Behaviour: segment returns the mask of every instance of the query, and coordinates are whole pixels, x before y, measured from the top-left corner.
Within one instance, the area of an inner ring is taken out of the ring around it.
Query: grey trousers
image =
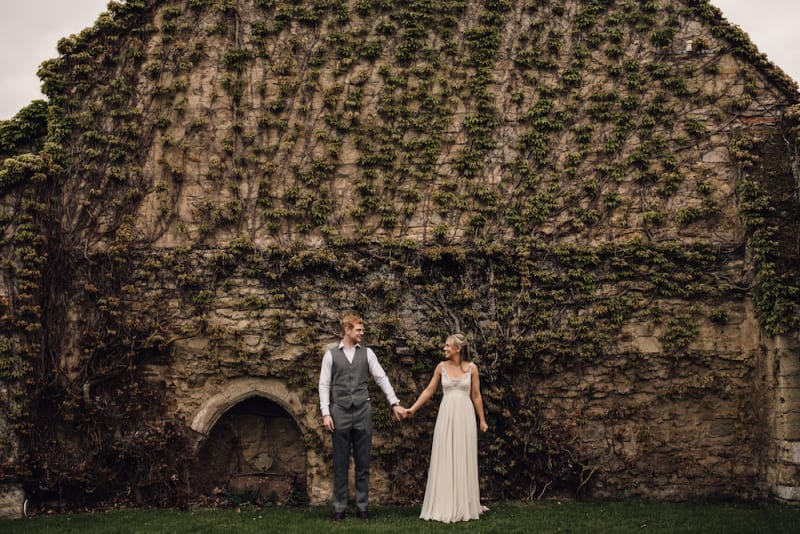
[[[334,420],[335,429],[332,435],[333,463],[333,506],[335,512],[344,512],[348,503],[348,470],[351,451],[354,459],[355,475],[355,500],[356,508],[360,511],[366,511],[368,507],[369,477],[369,466],[372,438],[372,412],[370,404],[366,402],[364,406],[349,410],[336,406],[332,406],[331,413]]]

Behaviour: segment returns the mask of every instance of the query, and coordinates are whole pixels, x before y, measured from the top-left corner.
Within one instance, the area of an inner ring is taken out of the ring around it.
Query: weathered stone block
[[[795,486],[781,485],[773,485],[773,491],[776,497],[783,500],[795,503],[800,502],[800,485]]]
[[[778,415],[794,412],[800,412],[800,387],[777,387],[775,391],[777,400],[775,411]],[[794,378],[792,377],[789,379],[785,379],[779,378],[778,382],[794,382]]]
[[[776,434],[778,438],[791,441],[800,441],[800,413],[795,411],[781,413],[776,416]]]
[[[663,349],[661,343],[656,337],[637,337],[634,341],[634,346],[640,351],[644,353],[660,353]]]
[[[21,487],[13,484],[0,484],[0,518],[6,518],[10,519],[23,517],[25,500],[25,495]]]
[[[800,376],[800,355],[793,352],[777,354],[779,374],[783,376]]]
[[[771,339],[772,343],[775,349],[780,350],[793,351],[797,351],[800,346],[800,342],[793,337],[785,335],[779,335]]]
[[[789,463],[800,465],[800,441],[778,441],[778,461]]]
[[[706,163],[724,163],[729,161],[730,157],[729,151],[722,148],[718,148],[705,153],[702,157],[702,161]]]

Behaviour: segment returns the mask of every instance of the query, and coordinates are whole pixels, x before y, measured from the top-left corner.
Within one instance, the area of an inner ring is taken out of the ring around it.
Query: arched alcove
[[[203,436],[198,445],[197,464],[193,478],[196,491],[203,495],[232,496],[285,502],[291,499],[306,500],[308,493],[307,487],[308,457],[301,427],[290,407],[298,402],[280,381],[265,379],[240,379],[230,381],[222,391],[205,402],[192,421],[192,428]]]

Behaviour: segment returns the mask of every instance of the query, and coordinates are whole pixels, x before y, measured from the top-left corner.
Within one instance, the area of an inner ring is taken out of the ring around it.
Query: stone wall
[[[4,169],[3,286],[3,357],[25,371],[8,381],[21,392],[54,388],[31,415],[53,421],[28,438],[29,449],[42,455],[56,433],[78,452],[89,435],[77,430],[101,418],[110,437],[124,436],[128,426],[173,422],[191,433],[190,459],[222,450],[213,482],[248,473],[277,442],[283,452],[300,435],[289,471],[305,470],[304,488],[313,504],[330,497],[330,451],[317,408],[316,383],[322,351],[339,337],[338,318],[345,309],[362,313],[369,338],[404,402],[411,403],[430,378],[446,335],[461,330],[473,340],[491,429],[480,441],[482,486],[488,498],[537,498],[553,494],[684,499],[695,497],[797,498],[795,410],[797,271],[796,133],[789,108],[797,102],[797,86],[767,60],[707,2],[659,0],[650,2],[309,2],[149,0],[113,3],[92,29],[59,42],[59,59],[43,65],[41,76],[52,103],[49,144],[41,157],[12,160]],[[377,394],[373,502],[414,502],[422,493],[434,408],[411,424],[395,425]],[[261,401],[282,416],[263,415],[244,433],[238,409]],[[120,390],[135,400],[120,419]],[[35,481],[83,488],[63,474],[64,480]],[[223,425],[239,448],[224,448]],[[272,440],[271,429],[292,439]]]
[[[797,469],[800,464],[800,424],[798,424],[798,413],[800,413],[800,385],[798,381],[800,374],[800,345],[797,338],[782,337],[769,343],[769,349],[765,373],[772,386],[770,400],[773,407],[769,421],[773,425],[771,429],[767,470],[767,480],[774,495],[780,499],[790,502],[800,502],[800,474]]]
[[[770,369],[773,352],[764,351],[751,301],[729,306],[726,324],[702,324],[697,339],[678,354],[664,353],[664,324],[627,322],[614,346],[616,353],[607,353],[601,361],[589,361],[559,373],[498,375],[489,355],[480,355],[477,361],[484,370],[483,384],[490,423],[498,433],[505,417],[507,426],[522,423],[523,413],[504,414],[502,394],[520,398],[520,405],[537,415],[526,435],[535,448],[540,427],[557,428],[581,473],[585,492],[604,497],[635,496],[665,499],[720,496],[759,498],[770,493],[772,486],[762,471],[772,462],[769,419],[772,408]],[[241,308],[244,294],[261,294],[248,279],[231,279],[229,292],[218,292],[203,318],[207,334],[192,335],[172,342],[170,365],[160,367],[153,379],[164,382],[170,401],[198,433],[200,443],[210,434],[218,418],[248,397],[261,396],[281,404],[294,419],[304,437],[308,464],[307,479],[310,501],[321,504],[330,498],[329,438],[321,429],[316,392],[316,379],[323,346],[336,340],[336,310],[324,307],[325,294],[308,291],[303,294],[304,305],[329,318],[311,332],[283,310]],[[401,337],[431,328],[424,300],[397,305],[393,317],[397,322],[398,336],[376,348],[404,402],[411,403],[425,383],[431,363],[420,368],[418,358],[429,359]],[[401,497],[391,485],[397,475],[380,464],[374,467],[373,499],[377,502],[393,502]],[[403,439],[408,429],[384,423],[376,434],[376,450]],[[423,430],[416,448],[399,452],[419,468],[419,450],[429,446],[430,434]],[[548,480],[531,478],[526,489],[531,498],[549,494]],[[277,312],[284,314],[283,335],[271,337],[269,324]],[[172,309],[182,308],[160,292],[151,298]],[[367,313],[368,331],[375,337],[374,316]],[[303,330],[311,338],[301,345],[295,335]],[[379,411],[387,407],[380,394],[375,398]],[[488,455],[492,433],[481,441]],[[191,325],[193,315],[187,309],[184,320]],[[316,282],[328,287],[319,274]]]

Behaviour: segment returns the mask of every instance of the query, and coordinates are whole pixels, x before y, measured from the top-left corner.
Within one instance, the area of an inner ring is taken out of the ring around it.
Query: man
[[[339,344],[324,353],[319,383],[320,406],[325,429],[332,433],[333,463],[333,521],[343,520],[348,501],[348,468],[351,448],[353,454],[355,469],[355,498],[358,518],[368,520],[369,463],[372,438],[372,410],[369,397],[368,380],[371,374],[391,405],[395,416],[400,421],[406,414],[374,352],[361,344],[364,334],[364,322],[358,315],[346,315],[341,322],[343,336]]]

